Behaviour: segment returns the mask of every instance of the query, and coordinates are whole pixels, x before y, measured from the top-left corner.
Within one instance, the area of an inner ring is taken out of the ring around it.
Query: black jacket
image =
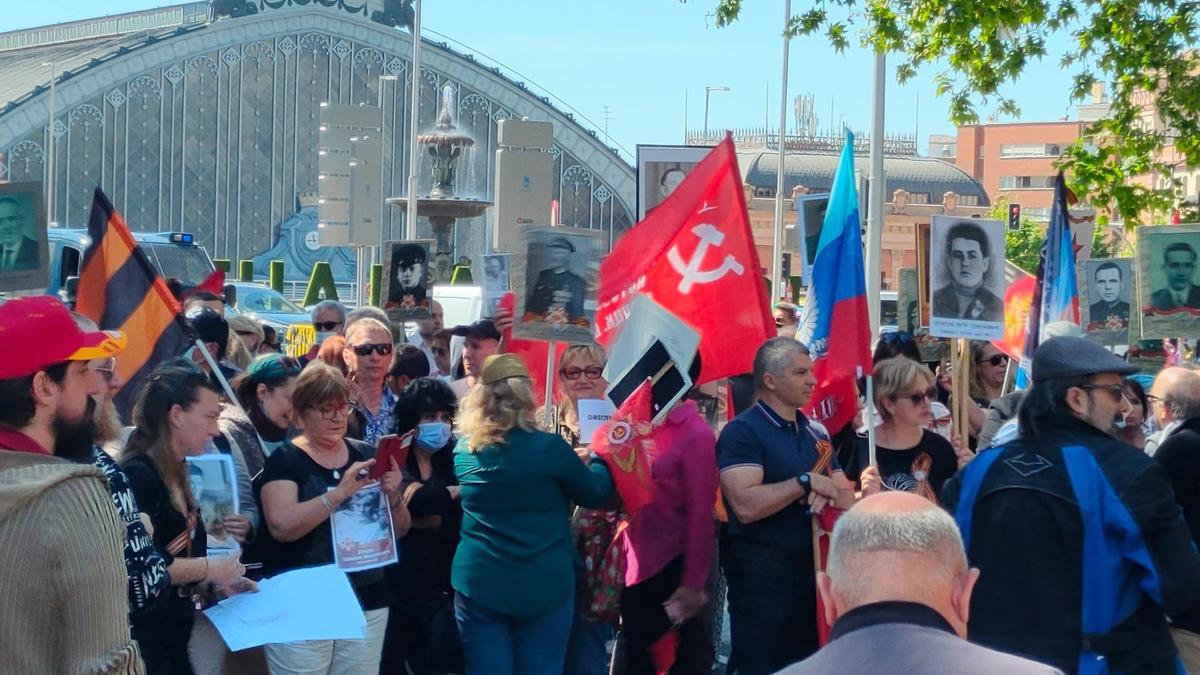
[[[970,638],[973,642],[1047,663],[1071,673],[1174,673],[1177,659],[1164,614],[1180,615],[1200,605],[1200,559],[1174,497],[1168,475],[1154,459],[1074,418],[1065,418],[1035,441],[1025,438],[981,453],[943,488],[942,503],[958,521],[971,563],[983,571],[971,607]]]
[[[1186,420],[1167,437],[1158,448],[1154,457],[1165,469],[1170,479],[1174,494],[1189,528],[1194,543],[1200,546],[1200,417],[1193,417]],[[1174,625],[1200,634],[1200,610],[1186,615],[1172,617]]]

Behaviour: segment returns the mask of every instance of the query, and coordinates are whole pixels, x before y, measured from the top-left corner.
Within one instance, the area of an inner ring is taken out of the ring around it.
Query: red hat
[[[79,361],[114,356],[126,347],[126,336],[118,331],[82,331],[71,314],[59,300],[51,296],[33,296],[9,300],[0,305],[0,371],[0,379],[11,379],[28,376],[55,364],[67,361]]]

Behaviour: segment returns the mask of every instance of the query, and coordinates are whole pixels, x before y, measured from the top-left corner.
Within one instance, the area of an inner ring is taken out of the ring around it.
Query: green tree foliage
[[[1005,238],[1006,260],[1016,265],[1030,274],[1036,274],[1041,250],[1044,245],[1046,226],[1022,214],[1019,230],[1005,229]],[[1117,247],[1109,233],[1108,228],[1098,223],[1093,236],[1091,258],[1108,258],[1117,256]],[[1008,200],[1000,199],[988,213],[986,217],[1007,223]]]
[[[1129,179],[1154,173],[1171,177],[1172,167],[1155,161],[1157,151],[1171,141],[1189,169],[1200,166],[1200,66],[1190,49],[1197,41],[1200,4],[1175,0],[809,0],[791,20],[787,31],[794,36],[821,35],[840,53],[856,34],[863,46],[899,56],[895,77],[902,83],[912,78],[921,67],[939,67],[935,77],[937,95],[949,98],[950,120],[956,124],[978,123],[980,107],[1006,115],[1019,116],[1017,103],[1003,93],[1030,68],[1044,68],[1050,36],[1066,34],[1071,46],[1056,65],[1072,73],[1071,97],[1082,101],[1096,81],[1106,81],[1111,95],[1111,114],[1093,125],[1088,135],[1066,150],[1060,164],[1068,172],[1070,187],[1097,208],[1099,225],[1105,225],[1109,209],[1129,227],[1164,215],[1176,201],[1179,186],[1173,182],[1165,189],[1148,189]],[[716,0],[715,20],[719,27],[737,20],[743,0]],[[1154,91],[1158,123],[1147,124],[1148,111],[1137,97]]]

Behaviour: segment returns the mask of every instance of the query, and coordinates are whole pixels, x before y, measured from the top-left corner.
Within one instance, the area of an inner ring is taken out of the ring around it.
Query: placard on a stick
[[[1200,286],[1196,282],[1197,257],[1200,252],[1200,224],[1139,227],[1136,232],[1138,249],[1138,296],[1140,300],[1141,339],[1145,340],[1194,336],[1200,323]]]
[[[429,298],[431,253],[436,243],[431,240],[402,240],[386,242],[384,248],[384,276],[381,302],[390,319],[395,322],[417,321],[430,318]]]
[[[593,330],[596,308],[596,290],[603,243],[598,232],[573,228],[553,227],[527,230],[527,254],[525,258],[525,289],[518,297],[514,336],[528,339],[551,340],[578,343],[593,342]]]
[[[933,336],[981,340],[1000,340],[1004,333],[1004,225],[999,221],[940,216],[933,216],[929,251],[930,279],[932,285],[930,331]]]
[[[1080,315],[1081,323],[1089,338],[1105,345],[1129,345],[1131,309],[1135,296],[1133,259],[1129,258],[1082,259],[1077,266]]]

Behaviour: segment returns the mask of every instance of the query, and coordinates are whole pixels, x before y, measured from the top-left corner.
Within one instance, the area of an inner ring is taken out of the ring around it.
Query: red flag
[[[544,341],[519,339],[513,338],[511,328],[504,333],[506,353],[518,355],[525,364],[529,372],[535,400],[539,406],[546,405],[545,396],[547,362],[549,355],[549,343]],[[509,291],[498,301],[498,307],[507,310],[511,316],[515,305],[515,295]],[[555,362],[559,363],[568,344],[559,342],[556,347]]]
[[[702,360],[701,383],[750,371],[755,350],[764,340],[776,334],[764,286],[759,274],[760,266],[751,231],[732,139],[729,135],[691,171],[671,195],[619,240],[601,266],[596,325],[597,342],[609,346],[628,313],[626,305],[634,295],[644,292],[701,334],[699,349]]]
[[[1013,359],[1020,360],[1023,348],[1029,314],[1031,310],[1037,278],[1022,271],[1020,276],[1007,286],[1004,302],[1005,306],[1004,339],[993,342],[994,346]]]
[[[607,464],[612,474],[614,485],[622,500],[627,514],[631,519],[643,507],[653,500],[650,464],[651,443],[647,438],[653,431],[651,423],[651,387],[648,379],[632,393],[614,414],[611,420],[596,430],[591,441],[591,447]]]
[[[216,268],[208,277],[198,285],[183,294],[185,298],[198,292],[206,291],[218,296],[220,296],[224,293],[225,277],[224,269]]]

